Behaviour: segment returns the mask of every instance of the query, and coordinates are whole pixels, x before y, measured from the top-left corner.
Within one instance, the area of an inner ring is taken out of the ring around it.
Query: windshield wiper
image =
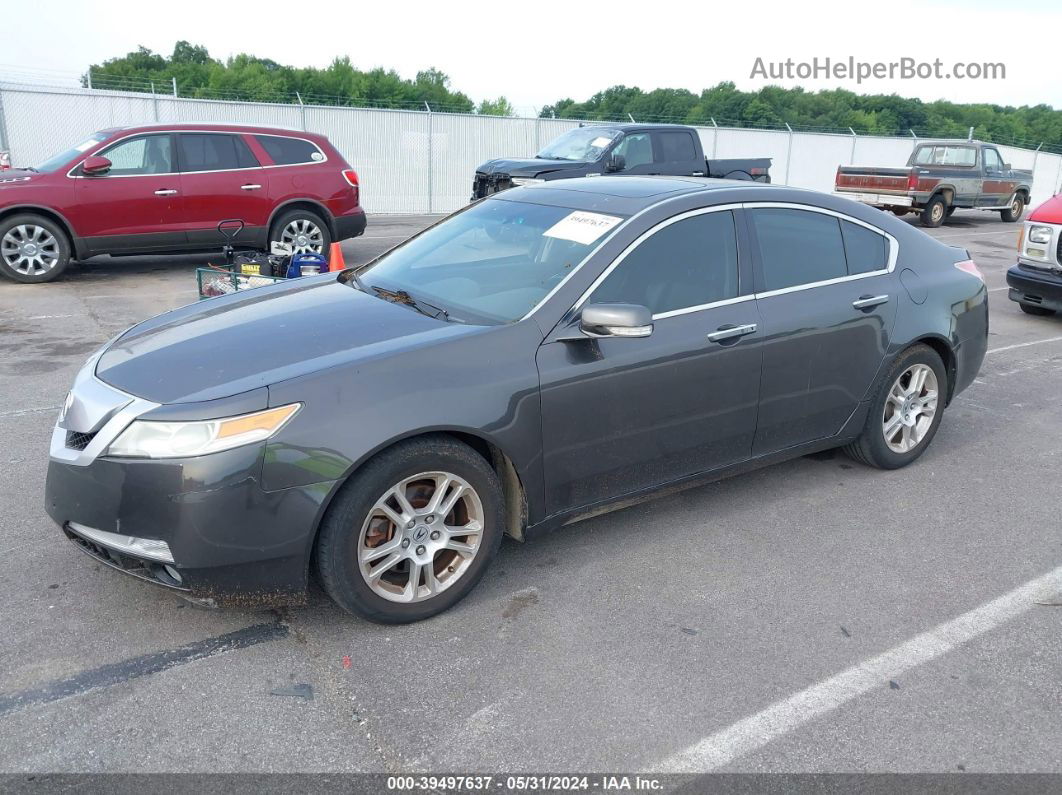
[[[562,160],[567,161],[572,159],[559,156],[553,155],[548,155],[538,154],[534,157],[537,159]]]
[[[424,315],[438,319],[449,320],[449,314],[446,310],[422,300],[414,297],[404,290],[390,290],[377,286],[371,288],[379,295],[386,300],[409,306]]]
[[[38,169],[34,167],[30,166],[26,166],[22,169],[28,171],[35,173],[40,173]]]

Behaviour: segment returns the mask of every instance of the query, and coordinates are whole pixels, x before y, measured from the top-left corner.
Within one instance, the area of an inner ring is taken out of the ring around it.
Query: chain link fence
[[[373,213],[439,213],[452,211],[468,203],[475,166],[491,158],[530,156],[555,137],[579,124],[576,120],[508,117],[455,113],[184,98],[168,95],[60,87],[0,81],[0,150],[9,150],[13,166],[33,165],[73,145],[98,129],[139,124],[192,122],[249,123],[325,134],[360,175],[364,207]],[[772,181],[822,191],[831,191],[837,166],[861,163],[888,166],[903,166],[919,138],[782,130],[768,130],[712,126],[697,128],[708,158],[772,157]],[[1014,167],[1034,170],[1033,205],[1055,194],[1062,178],[1062,155],[1011,146],[1000,146],[1001,153]]]

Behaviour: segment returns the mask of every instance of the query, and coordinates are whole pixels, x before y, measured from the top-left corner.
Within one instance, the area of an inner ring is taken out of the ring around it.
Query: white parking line
[[[918,666],[931,661],[1023,614],[1050,593],[1053,597],[1062,585],[1062,565],[992,601],[915,637],[892,649],[805,689],[711,735],[653,766],[658,772],[708,772],[723,767],[735,759],[757,750],[784,735]]]
[[[985,355],[1001,352],[1032,346],[1044,343],[1048,343],[1062,341],[1062,335],[1054,337],[1024,342],[987,350]]]
[[[1015,230],[998,230],[1000,231],[973,233],[960,233],[941,235],[933,235],[933,237],[937,239],[954,238],[959,237],[963,238],[984,236],[1013,234],[1016,237],[1019,231]]]

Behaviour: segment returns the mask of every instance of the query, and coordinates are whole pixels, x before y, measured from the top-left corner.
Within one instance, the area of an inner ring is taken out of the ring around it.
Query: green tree
[[[515,115],[515,110],[509,101],[503,95],[494,100],[482,100],[476,110],[479,115],[507,116],[511,116]]]

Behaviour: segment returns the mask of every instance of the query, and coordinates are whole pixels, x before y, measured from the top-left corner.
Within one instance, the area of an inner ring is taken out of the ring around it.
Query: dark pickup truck
[[[570,130],[549,144],[531,159],[497,159],[488,161],[477,168],[472,193],[472,201],[512,187],[557,179],[618,174],[627,175],[655,175],[700,176],[769,182],[770,158],[715,160],[707,161],[697,131],[691,127],[672,125],[616,124],[585,126]]]
[[[1020,218],[1030,199],[1033,172],[1014,168],[1004,161],[996,146],[973,140],[965,141],[946,140],[920,143],[911,154],[906,167],[898,168],[854,166],[839,166],[836,174],[835,193],[902,215],[918,211],[923,226],[938,227],[958,208],[966,208],[999,211],[1004,222],[1015,222]]]

